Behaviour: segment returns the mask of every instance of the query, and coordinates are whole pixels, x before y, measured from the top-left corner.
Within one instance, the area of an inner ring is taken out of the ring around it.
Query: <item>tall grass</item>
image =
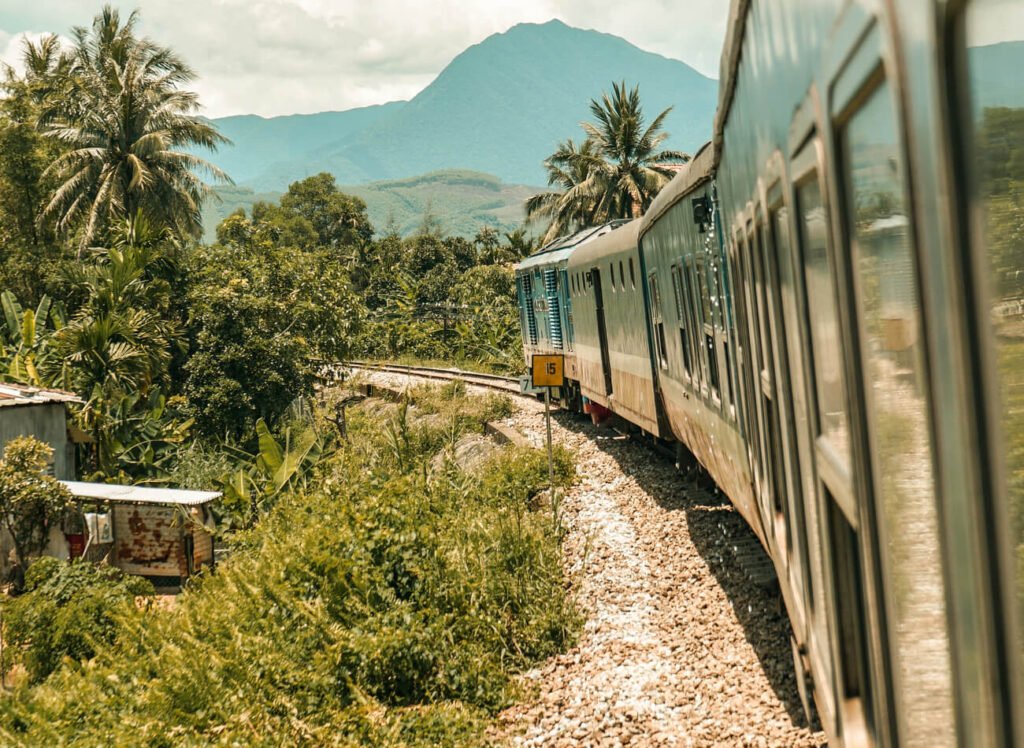
[[[349,444],[334,457],[313,491],[284,496],[257,527],[240,536],[236,552],[215,572],[192,584],[172,611],[124,611],[114,643],[97,645],[97,655],[87,663],[68,660],[40,685],[21,688],[0,701],[0,743],[14,745],[473,745],[481,742],[488,717],[517,698],[512,674],[569,646],[579,622],[563,581],[557,529],[549,513],[528,510],[529,498],[547,482],[546,458],[540,451],[500,451],[479,477],[452,474],[450,464],[439,476],[426,468],[433,453],[456,435],[479,427],[481,405],[454,392],[420,397],[442,419],[417,419],[405,407],[382,421],[359,408],[352,409]],[[559,461],[559,482],[567,484],[573,464],[563,453]]]

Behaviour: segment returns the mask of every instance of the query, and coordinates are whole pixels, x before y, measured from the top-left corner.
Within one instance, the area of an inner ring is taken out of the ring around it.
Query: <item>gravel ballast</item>
[[[575,648],[522,675],[526,698],[498,716],[493,739],[519,746],[814,746],[826,744],[824,735],[808,728],[797,693],[790,650],[788,622],[781,613],[777,594],[751,582],[738,564],[734,551],[752,532],[725,499],[681,479],[670,461],[642,445],[567,413],[556,413],[553,425],[554,440],[575,453],[579,480],[562,499],[565,565],[586,623]],[[517,413],[507,422],[536,446],[544,445],[543,404],[517,398]],[[374,374],[374,381],[401,386],[405,377]]]

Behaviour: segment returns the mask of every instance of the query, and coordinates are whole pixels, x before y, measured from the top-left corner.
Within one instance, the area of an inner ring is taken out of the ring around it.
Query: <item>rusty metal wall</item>
[[[203,564],[212,563],[213,553],[212,536],[205,530],[190,522],[177,507],[137,505],[118,505],[113,508],[114,536],[114,546],[110,561],[115,566],[128,573],[150,576],[184,577],[188,575],[185,538],[191,532],[194,545],[193,558],[195,571]]]

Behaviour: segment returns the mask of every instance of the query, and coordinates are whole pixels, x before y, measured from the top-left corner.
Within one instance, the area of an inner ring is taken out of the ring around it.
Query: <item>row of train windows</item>
[[[848,493],[842,484],[853,474],[849,403],[862,408],[870,439],[874,499],[885,528],[881,548],[896,690],[908,716],[900,723],[901,742],[916,745],[947,743],[954,740],[949,633],[946,627],[932,444],[934,424],[930,423],[927,365],[923,343],[917,263],[911,237],[910,210],[906,203],[897,114],[890,85],[884,80],[873,87],[839,129],[840,169],[846,199],[839,208],[849,227],[849,246],[830,254],[827,244],[828,224],[817,173],[813,171],[795,185],[798,259],[807,300],[808,348],[816,406],[821,476],[825,493]],[[998,371],[1003,387],[1003,426],[1010,467],[1006,481],[1017,552],[1016,604],[1024,621],[1024,482],[1024,423],[1019,392],[1024,390],[1024,348],[1019,331],[1024,314],[1023,242],[1005,226],[1019,219],[1024,169],[1013,155],[1024,152],[1024,108],[976,110],[975,161],[984,202],[981,217],[992,274],[993,308],[990,318],[996,330]],[[740,239],[741,251],[753,260],[751,328],[765,348],[750,352],[756,369],[765,369],[772,378],[772,356],[785,371],[784,341],[771,341],[790,321],[774,294],[792,298],[794,280],[786,271],[789,236],[784,206],[771,211],[768,233],[760,220],[751,242]],[[842,336],[836,297],[843,274],[834,257],[847,268],[854,306],[854,323],[863,341],[864,391],[849,398],[844,373]],[[852,678],[851,693],[864,688],[863,675],[849,662]],[[768,336],[769,317],[783,312]],[[676,298],[681,327],[687,322]],[[821,469],[823,459],[839,468]],[[988,136],[996,130],[1003,135],[997,140]],[[770,266],[756,265],[761,256]],[[983,79],[971,76],[976,88]]]
[[[682,361],[685,377],[695,384],[702,378],[707,385],[713,398],[720,399],[720,376],[714,335],[710,326],[697,319],[697,310],[701,308],[688,304],[686,300],[695,298],[687,267],[680,263],[671,266],[670,273]],[[657,276],[653,272],[648,279],[654,334],[655,357],[661,369],[669,369],[665,324],[662,311],[662,303]],[[723,342],[727,369],[729,364],[728,341]],[[731,384],[727,378],[729,385],[728,394],[731,403],[732,393]],[[705,349],[703,358],[700,353],[701,347]]]
[[[635,290],[636,286],[634,262],[631,256],[626,263],[622,261],[609,263],[610,290],[615,291],[626,291],[626,284],[627,266],[630,289]],[[571,292],[575,295],[579,295],[585,292],[587,285],[587,273],[573,273],[570,279]],[[616,277],[616,266],[618,271]]]

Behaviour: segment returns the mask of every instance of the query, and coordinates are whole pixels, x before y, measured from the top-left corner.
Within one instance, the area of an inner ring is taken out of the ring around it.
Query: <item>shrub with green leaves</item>
[[[119,632],[118,615],[133,610],[136,597],[154,594],[153,584],[142,578],[130,576],[115,568],[78,560],[69,563],[50,557],[44,557],[35,562],[26,573],[25,593],[4,605],[4,641],[20,652],[21,660],[33,681],[42,680],[56,669],[65,657],[80,661],[93,657],[96,647],[112,643]]]

